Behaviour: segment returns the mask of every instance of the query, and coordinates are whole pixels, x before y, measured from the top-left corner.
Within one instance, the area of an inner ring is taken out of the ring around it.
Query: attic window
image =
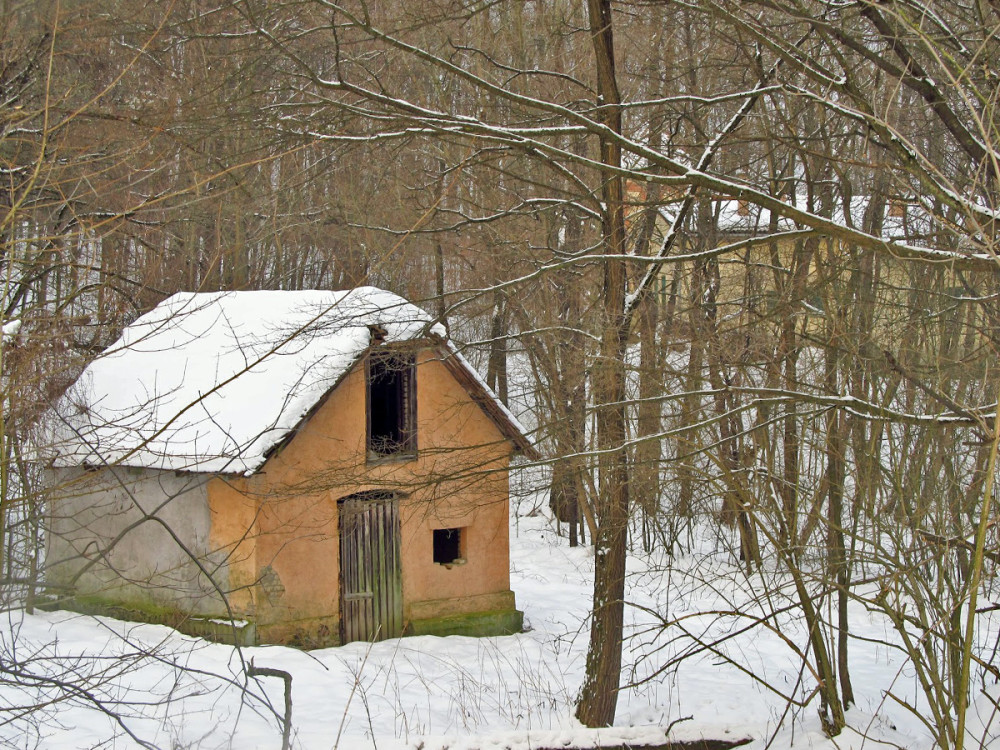
[[[433,562],[437,564],[448,565],[463,563],[462,548],[462,529],[458,528],[433,530]]]
[[[369,356],[367,374],[367,440],[369,461],[389,458],[410,458],[416,455],[416,432],[415,363],[413,355],[396,352],[377,351]]]

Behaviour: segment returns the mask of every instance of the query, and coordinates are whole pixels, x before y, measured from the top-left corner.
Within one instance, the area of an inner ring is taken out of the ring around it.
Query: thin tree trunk
[[[447,309],[445,297],[445,274],[444,251],[440,233],[437,233],[434,248],[435,282],[435,291],[436,315],[440,323],[448,330],[448,322],[445,314]],[[445,187],[445,161],[439,157],[438,162],[439,176],[437,182],[437,203],[439,207],[443,203]],[[506,396],[502,400],[506,405]],[[491,361],[492,359],[492,347],[491,349]]]
[[[838,411],[832,411],[827,418],[828,533],[828,551],[830,567],[836,581],[838,626],[837,631],[837,662],[843,703],[845,707],[854,703],[853,687],[850,678],[848,654],[849,628],[848,612],[850,568],[845,544],[843,508],[846,454],[846,417]],[[835,395],[839,394],[838,379],[839,358],[835,345],[826,346],[826,385],[828,394]],[[828,327],[827,341],[832,340],[831,332]]]
[[[740,541],[740,559],[745,563],[748,573],[761,564],[760,547],[750,505],[752,497],[747,487],[743,469],[744,453],[742,449],[744,428],[737,401],[731,389],[731,382],[724,372],[723,345],[718,329],[716,294],[721,282],[717,260],[713,258],[697,265],[696,273],[704,275],[701,319],[703,327],[703,335],[710,344],[707,350],[707,363],[716,411],[719,417],[721,463],[725,488],[722,501],[721,518],[728,525],[737,527]]]
[[[487,371],[487,383],[504,405],[508,405],[507,339],[508,315],[504,293],[497,289],[494,293],[494,307],[491,322],[489,355]]]
[[[656,297],[651,295],[639,307],[639,333],[640,355],[639,380],[639,402],[637,410],[638,443],[636,447],[632,487],[632,494],[642,511],[643,533],[643,550],[650,552],[654,543],[653,529],[659,526],[660,473],[662,416],[660,398],[663,392],[662,361],[657,339],[658,309]],[[641,231],[636,246],[636,254],[646,256],[654,253],[652,242],[659,215],[660,191],[658,186],[651,185],[646,196],[649,206],[643,211]],[[653,123],[654,132],[650,139],[652,147],[658,149],[662,147],[660,134]]]
[[[662,427],[660,397],[662,393],[662,381],[656,333],[657,325],[657,312],[655,299],[650,298],[645,301],[640,312],[640,348],[639,401],[637,423],[638,435],[641,439],[636,448],[634,487],[634,493],[643,512],[643,547],[646,552],[651,551],[653,544],[652,528],[658,524],[659,512],[661,444],[660,434]]]
[[[595,540],[595,574],[592,622],[585,677],[576,714],[583,724],[590,727],[608,726],[614,722],[620,681],[623,631],[624,591],[629,496],[626,439],[625,384],[625,351],[627,343],[628,321],[625,315],[625,263],[611,258],[604,263],[603,314],[603,337],[594,380],[599,458],[598,532]],[[620,97],[616,81],[610,0],[588,0],[590,31],[595,51],[599,102],[602,106],[602,121],[611,131],[621,132]],[[620,147],[611,139],[601,136],[601,163],[610,168],[603,173],[602,192],[604,211],[602,219],[603,251],[607,256],[624,255],[625,235]]]

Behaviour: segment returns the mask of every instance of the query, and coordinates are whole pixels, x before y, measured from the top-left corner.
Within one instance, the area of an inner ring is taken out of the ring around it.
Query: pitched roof
[[[284,440],[368,350],[372,325],[384,329],[387,344],[430,338],[444,342],[444,329],[420,309],[392,293],[368,286],[348,291],[181,293],[171,296],[125,329],[120,339],[91,364],[53,409],[45,451],[55,466],[117,465],[198,472],[251,474],[263,465],[270,450]],[[450,366],[462,369],[474,383],[471,392],[519,449],[533,452],[516,419],[500,404],[467,362],[448,346]]]

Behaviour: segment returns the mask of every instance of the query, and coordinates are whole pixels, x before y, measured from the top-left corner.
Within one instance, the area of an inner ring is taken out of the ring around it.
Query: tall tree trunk
[[[696,453],[698,446],[695,427],[699,421],[699,413],[702,407],[701,397],[697,392],[702,386],[702,370],[704,362],[705,338],[698,333],[701,329],[700,306],[702,275],[696,272],[692,278],[691,306],[689,316],[690,341],[688,361],[684,381],[684,393],[681,403],[680,425],[683,429],[676,441],[678,464],[677,470],[678,494],[676,513],[683,518],[690,518],[694,516],[694,496],[695,478],[697,474]]]
[[[637,409],[637,438],[631,488],[633,498],[642,510],[642,548],[648,553],[654,545],[654,529],[659,528],[659,516],[662,406],[660,398],[663,392],[662,358],[657,339],[658,317],[658,302],[655,296],[651,295],[641,303],[638,311],[640,356],[639,373],[639,403]],[[653,255],[657,251],[653,246],[656,226],[660,218],[661,191],[658,185],[650,185],[645,196],[647,207],[643,210],[639,234],[634,254],[645,256]],[[650,122],[652,133],[650,140],[651,147],[660,150],[662,146],[662,138],[655,122]]]
[[[595,540],[595,572],[592,621],[585,677],[576,714],[583,724],[591,727],[608,726],[614,722],[620,679],[623,629],[624,591],[629,493],[626,441],[625,368],[628,322],[625,312],[625,261],[612,258],[604,262],[603,309],[603,331],[599,361],[595,368],[594,388],[595,392],[600,485],[597,501],[598,531]],[[612,132],[621,132],[620,98],[615,71],[611,0],[588,0],[590,30],[595,52],[601,122]],[[604,207],[602,218],[602,250],[608,256],[625,255],[625,235],[620,146],[611,138],[603,134],[600,138],[601,162],[607,167],[602,176],[602,196]]]
[[[441,240],[441,234],[436,234],[434,248],[435,288],[435,312],[439,322],[449,331],[448,321],[446,315],[447,306],[445,296],[445,269],[443,244]],[[445,163],[442,158],[438,158],[438,171],[436,204],[439,209],[443,202],[445,189]],[[506,405],[506,393],[502,400]],[[492,342],[490,358],[492,363]],[[499,291],[495,294],[500,295]]]
[[[651,551],[654,541],[653,529],[659,522],[660,473],[662,420],[661,416],[662,372],[656,333],[657,325],[657,314],[656,299],[650,298],[643,303],[639,319],[640,350],[639,399],[637,422],[638,436],[641,440],[636,447],[635,458],[633,492],[643,513],[643,547],[646,552]]]
[[[744,428],[737,398],[730,387],[734,384],[724,370],[724,343],[719,333],[718,321],[717,296],[721,281],[717,258],[696,262],[696,273],[703,277],[701,285],[704,290],[700,305],[701,334],[709,344],[707,352],[708,377],[714,394],[713,399],[719,419],[720,439],[720,463],[723,468],[724,491],[720,517],[726,524],[737,526],[740,542],[740,559],[745,563],[748,573],[761,563],[760,547],[751,507],[752,498],[746,483],[744,467],[743,434]]]
[[[578,546],[584,539],[583,529],[584,517],[592,522],[594,514],[590,511],[583,479],[586,468],[583,456],[586,450],[587,396],[586,391],[587,365],[587,341],[576,330],[583,314],[583,300],[580,289],[574,285],[575,274],[555,274],[555,292],[558,305],[558,322],[564,332],[554,338],[554,368],[555,379],[552,384],[553,397],[558,426],[554,434],[557,448],[557,458],[553,468],[550,505],[559,520],[568,523],[570,546]],[[579,252],[582,242],[582,224],[578,216],[567,213],[564,228],[564,252]],[[552,240],[554,245],[560,242],[558,232]]]
[[[828,535],[828,555],[830,568],[836,582],[837,606],[837,669],[840,682],[842,700],[845,707],[854,703],[853,685],[850,678],[848,654],[849,630],[848,610],[850,566],[845,543],[843,502],[846,465],[847,424],[845,415],[838,410],[832,410],[826,419],[827,439]],[[838,322],[843,317],[831,308],[828,317],[825,375],[827,393],[833,396],[839,395],[839,352],[833,342],[836,331],[828,322],[836,315]]]

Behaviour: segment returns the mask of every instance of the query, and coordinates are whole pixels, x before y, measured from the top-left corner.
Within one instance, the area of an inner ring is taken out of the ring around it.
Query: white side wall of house
[[[69,593],[90,600],[147,609],[176,609],[200,615],[225,616],[224,593],[228,592],[228,572],[223,555],[210,550],[210,514],[207,496],[208,475],[118,467],[94,471],[75,469],[52,469],[47,532],[46,578],[53,594]]]

